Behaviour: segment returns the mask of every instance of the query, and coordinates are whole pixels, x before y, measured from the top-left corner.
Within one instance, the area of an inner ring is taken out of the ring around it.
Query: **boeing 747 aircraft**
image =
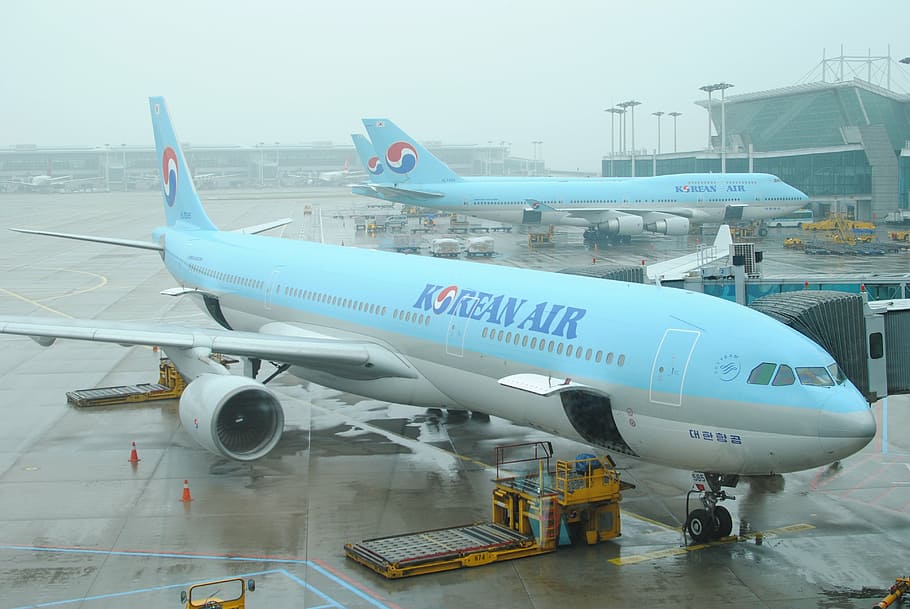
[[[362,119],[381,161],[382,174],[373,174],[368,184],[354,187],[353,193],[513,224],[581,226],[587,228],[586,237],[595,240],[627,241],[631,236],[647,231],[670,235],[687,234],[691,223],[726,223],[770,218],[805,206],[809,202],[806,195],[770,174],[681,174],[639,178],[587,179],[564,180],[549,178],[498,178],[478,180],[459,176],[388,119]]]
[[[828,353],[811,340],[761,313],[717,298],[680,290],[522,269],[280,239],[251,234],[270,225],[232,232],[217,229],[202,207],[162,98],[152,97],[150,107],[163,188],[165,223],[143,241],[31,230],[27,232],[157,251],[178,285],[164,294],[193,298],[222,329],[90,320],[0,317],[0,332],[31,337],[46,347],[59,338],[162,347],[189,383],[178,406],[185,432],[210,452],[243,462],[267,456],[281,438],[285,417],[277,395],[256,378],[233,375],[208,356],[219,353],[285,364],[295,377],[371,398],[417,406],[479,411],[556,435],[653,463],[705,473],[708,484],[702,506],[688,514],[687,528],[697,541],[728,534],[733,526],[730,513],[717,503],[740,476],[790,472],[824,465],[856,453],[874,437],[876,425],[870,408]]]

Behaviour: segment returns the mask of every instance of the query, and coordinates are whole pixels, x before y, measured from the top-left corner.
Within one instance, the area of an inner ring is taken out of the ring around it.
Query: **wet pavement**
[[[904,433],[910,399],[896,396],[874,404],[880,435],[865,450],[834,467],[741,482],[729,507],[738,532],[743,522],[764,538],[686,548],[681,533],[690,473],[617,458],[624,479],[637,486],[623,495],[623,536],[598,546],[561,549],[555,554],[390,582],[343,557],[344,542],[489,519],[495,445],[532,440],[552,440],[558,457],[570,458],[591,448],[515,426],[500,419],[485,420],[373,401],[279,376],[274,385],[286,410],[286,433],[273,455],[251,466],[225,462],[193,443],[180,427],[174,401],[80,410],[66,404],[66,390],[154,381],[158,355],[149,349],[62,341],[46,349],[25,338],[0,337],[0,609],[53,606],[86,608],[178,606],[180,590],[193,582],[239,575],[256,577],[257,585],[248,606],[277,608],[640,607],[724,607],[811,608],[868,607],[880,600],[896,577],[906,575],[910,493],[910,439]],[[153,252],[7,233],[0,249],[0,315],[46,315],[197,324],[208,323],[194,304],[158,294],[174,284]],[[286,237],[366,247],[387,247],[390,237],[354,232],[354,218],[365,202],[333,188],[294,193],[214,194],[203,197],[216,224],[231,229],[291,215],[297,222],[279,231]],[[158,193],[0,195],[0,225],[143,239],[163,220]],[[577,231],[557,232],[554,248],[528,249],[526,234],[493,234],[499,255],[478,264],[507,264],[552,270],[593,263],[638,264],[685,253],[697,239],[645,237],[628,246],[591,251]],[[782,238],[798,232],[773,230],[761,243],[766,274],[902,274],[910,270],[906,253],[865,259],[814,257],[782,249]],[[193,502],[180,502],[184,478],[189,480]],[[132,441],[136,441],[140,463],[127,462]]]

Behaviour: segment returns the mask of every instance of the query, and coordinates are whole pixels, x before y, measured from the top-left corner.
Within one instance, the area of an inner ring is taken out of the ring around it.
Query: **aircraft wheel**
[[[714,537],[717,539],[728,536],[732,533],[733,527],[733,520],[731,515],[727,509],[721,506],[716,506],[714,516],[716,528]]]
[[[714,534],[716,529],[714,519],[705,509],[696,509],[691,512],[688,517],[686,523],[686,529],[689,535],[695,542],[700,543],[710,540]]]

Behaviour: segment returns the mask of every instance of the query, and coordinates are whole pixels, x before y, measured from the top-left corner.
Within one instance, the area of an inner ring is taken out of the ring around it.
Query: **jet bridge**
[[[844,373],[864,395],[868,401],[873,402],[888,395],[910,393],[910,300],[897,300],[868,302],[865,293],[857,294],[834,291],[806,290],[769,295],[756,300],[750,306],[792,327],[824,347],[834,358]]]

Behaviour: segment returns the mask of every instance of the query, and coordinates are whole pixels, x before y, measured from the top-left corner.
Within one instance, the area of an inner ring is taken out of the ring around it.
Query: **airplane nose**
[[[826,455],[830,456],[832,461],[844,458],[857,452],[867,445],[876,435],[876,422],[871,408],[864,404],[860,409],[845,411],[836,411],[825,409],[820,411],[818,430],[820,443]]]

